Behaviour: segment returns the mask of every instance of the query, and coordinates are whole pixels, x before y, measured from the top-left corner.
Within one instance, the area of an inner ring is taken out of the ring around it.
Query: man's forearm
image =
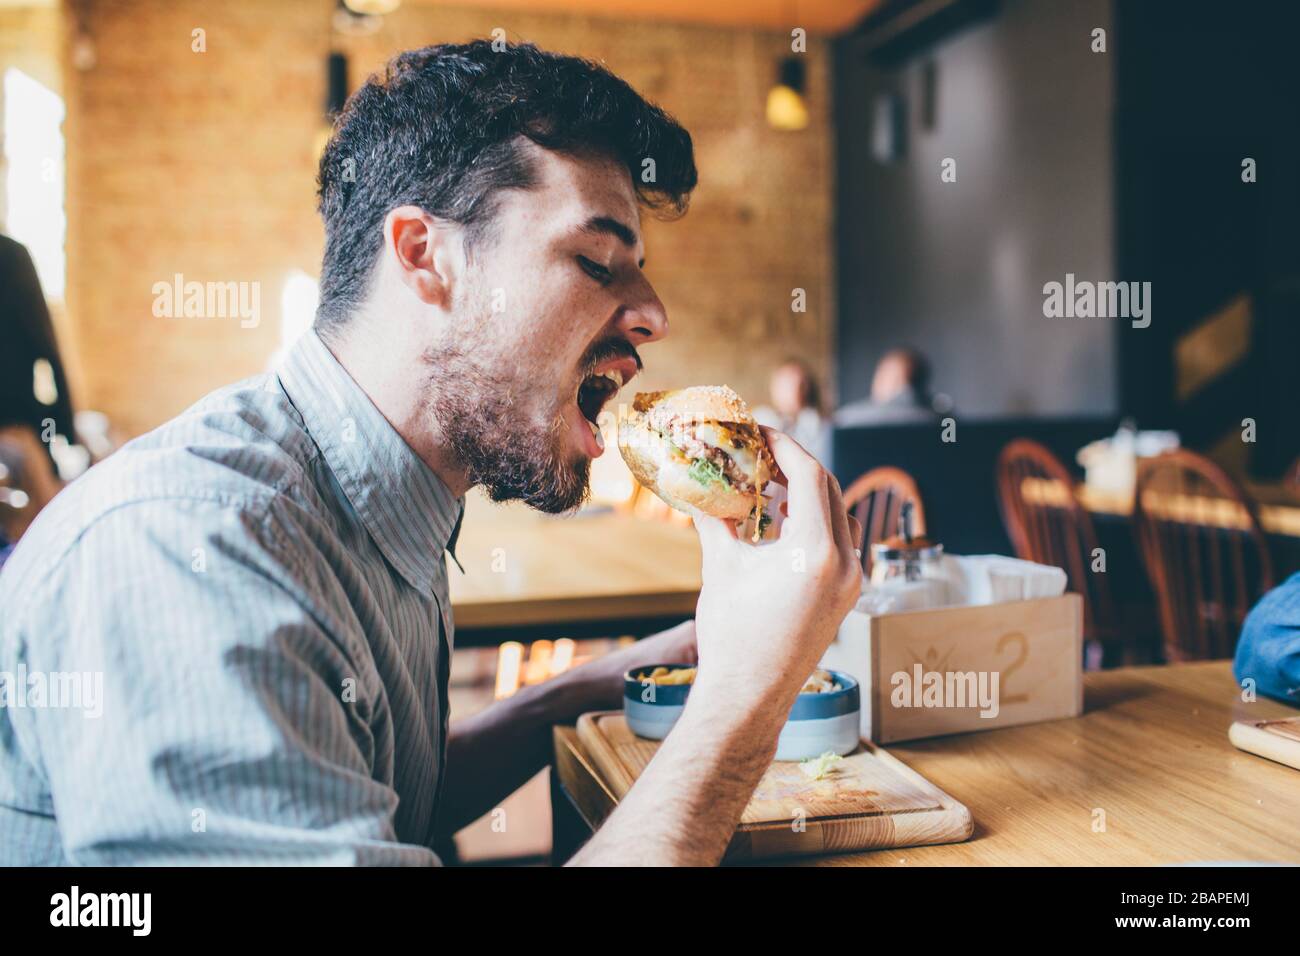
[[[553,724],[572,721],[580,712],[611,705],[608,676],[585,664],[547,682],[524,689],[474,715],[454,722],[450,729],[445,785],[439,811],[439,831],[448,836],[489,811],[551,761]]]
[[[746,716],[698,697],[693,697],[673,730],[631,790],[602,827],[571,862],[575,865],[715,865],[720,861],[752,792],[773,758],[782,719],[780,707]]]

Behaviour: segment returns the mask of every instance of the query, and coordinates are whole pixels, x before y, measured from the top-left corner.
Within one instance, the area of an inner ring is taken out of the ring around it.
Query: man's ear
[[[390,210],[384,220],[385,255],[396,268],[397,275],[422,303],[448,308],[451,304],[455,285],[461,274],[463,255],[461,228],[455,224],[443,222],[417,206],[407,205]]]

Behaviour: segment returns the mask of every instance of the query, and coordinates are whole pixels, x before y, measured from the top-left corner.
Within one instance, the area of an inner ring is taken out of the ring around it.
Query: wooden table
[[[1097,488],[1082,482],[1071,489],[1052,479],[1026,478],[1021,492],[1028,500],[1049,505],[1064,506],[1072,489],[1081,506],[1093,514],[1128,518],[1133,512],[1133,494]],[[1300,537],[1300,501],[1294,489],[1282,484],[1247,484],[1246,491],[1256,501],[1260,528],[1269,535]],[[1226,500],[1188,497],[1153,491],[1149,492],[1158,505],[1175,514],[1185,510],[1188,521],[1213,521],[1223,527],[1245,528],[1245,520],[1236,504]]]
[[[1233,720],[1296,716],[1297,710],[1264,698],[1244,703],[1227,661],[1091,672],[1085,676],[1085,714],[1079,718],[895,745],[888,751],[965,805],[974,814],[975,834],[964,844],[886,850],[788,861],[800,865],[849,866],[981,865],[1152,865],[1212,861],[1300,862],[1300,772],[1233,748],[1226,732]],[[589,824],[597,824],[612,807],[611,799],[587,768],[571,727],[556,732],[556,776],[562,793]]]
[[[701,584],[699,539],[691,527],[639,518],[623,512],[591,509],[570,517],[547,516],[519,504],[493,504],[479,493],[470,493],[455,553],[465,572],[448,562],[450,588],[458,642],[485,644],[503,640],[561,636],[643,634],[693,615]]]

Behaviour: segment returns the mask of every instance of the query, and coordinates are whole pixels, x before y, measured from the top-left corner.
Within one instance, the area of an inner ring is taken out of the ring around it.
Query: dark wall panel
[[[1296,365],[1300,352],[1300,62],[1295,43],[1300,33],[1300,4],[1260,0],[1240,0],[1230,5],[1202,0],[1123,1],[1117,6],[1118,56],[1118,255],[1123,270],[1148,278],[1156,285],[1157,316],[1150,329],[1121,332],[1120,344],[1122,406],[1146,423],[1176,428],[1191,447],[1207,448],[1221,439],[1238,440],[1244,417],[1257,421],[1257,443],[1246,450],[1252,472],[1259,478],[1277,478],[1300,452],[1300,420]],[[1248,355],[1198,391],[1179,400],[1173,351],[1179,340],[1229,303],[1242,297],[1250,300],[1252,317]],[[1242,182],[1242,159],[1256,160],[1256,182]]]
[[[951,395],[959,412],[980,415],[1110,414],[1117,408],[1116,321],[1107,319],[1049,319],[1043,316],[1043,284],[1072,274],[1093,281],[1126,278],[1114,275],[1113,52],[1091,53],[1091,30],[1112,28],[1109,0],[1003,0],[991,17],[888,69],[867,62],[860,40],[846,36],[835,47],[838,155],[839,395],[842,402],[866,395],[872,366],[885,349],[903,343],[921,348],[934,362],[935,389]],[[905,110],[903,155],[890,164],[872,156],[873,118],[880,94],[899,93]],[[933,125],[927,127],[924,106],[927,69],[933,77]],[[957,182],[940,182],[941,160],[956,159]]]

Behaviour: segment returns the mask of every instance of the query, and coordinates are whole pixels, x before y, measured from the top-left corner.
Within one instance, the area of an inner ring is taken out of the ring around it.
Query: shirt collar
[[[283,388],[303,418],[307,430],[372,539],[392,566],[416,589],[429,596],[437,577],[444,572],[443,551],[454,546],[464,505],[406,443],[320,339],[314,329],[308,329],[290,349],[277,373]]]

